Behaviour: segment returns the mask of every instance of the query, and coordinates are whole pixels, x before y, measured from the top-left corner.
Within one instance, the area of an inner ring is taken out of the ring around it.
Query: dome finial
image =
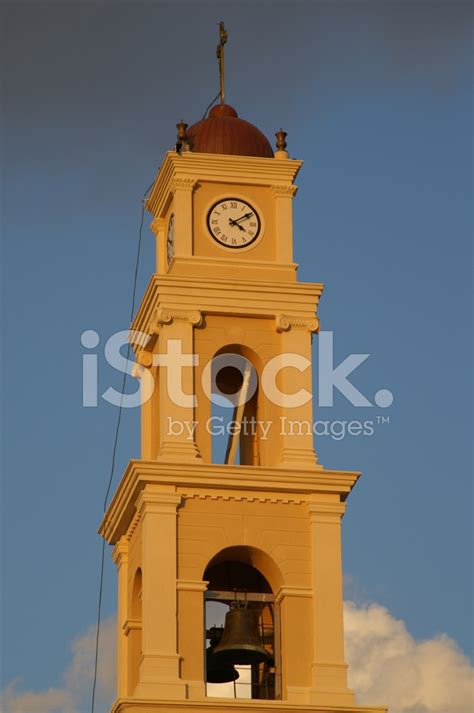
[[[287,133],[282,129],[281,129],[275,133],[276,139],[277,137],[276,146],[279,151],[283,151],[286,149],[287,145],[286,139]]]
[[[219,24],[219,31],[220,41],[216,51],[216,55],[219,61],[220,90],[220,100],[221,104],[225,104],[224,77],[224,46],[227,42],[228,34],[225,28],[224,23],[222,20]]]
[[[275,133],[276,139],[277,139],[276,144],[277,151],[274,153],[275,158],[281,159],[288,158],[289,155],[286,149],[287,147],[286,136],[287,138],[287,132],[280,128],[280,130]]]
[[[181,121],[175,125],[178,130],[177,137],[176,150],[179,154],[185,151],[190,151],[190,145],[188,137],[186,132],[188,125],[182,118]]]

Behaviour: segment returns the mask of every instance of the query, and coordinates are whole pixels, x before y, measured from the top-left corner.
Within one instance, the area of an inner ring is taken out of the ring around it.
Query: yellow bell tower
[[[147,202],[157,246],[157,265],[132,326],[142,396],[142,457],[129,463],[102,523],[100,533],[113,548],[118,574],[118,691],[113,713],[260,712],[381,713],[386,708],[357,707],[347,681],[343,639],[341,525],[346,499],[360,474],[328,470],[319,465],[313,445],[311,392],[311,341],[318,328],[317,305],[324,286],[297,282],[292,250],[292,206],[296,188],[294,180],[303,162],[288,158],[284,131],[278,132],[275,154],[265,136],[224,103],[223,59],[226,34],[222,25],[218,53],[221,69],[221,100],[202,121],[190,127],[180,122],[176,150],[166,153]],[[215,408],[232,403],[225,454],[216,444],[215,425],[223,423]],[[211,606],[226,612],[225,625],[215,626],[207,614]]]

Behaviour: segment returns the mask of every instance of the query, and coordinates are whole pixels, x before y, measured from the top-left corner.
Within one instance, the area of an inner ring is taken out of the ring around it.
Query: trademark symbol
[[[377,416],[376,418],[377,424],[385,425],[390,423],[390,416]]]

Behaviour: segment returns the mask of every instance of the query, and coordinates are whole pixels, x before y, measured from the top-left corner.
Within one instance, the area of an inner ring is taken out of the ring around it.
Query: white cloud
[[[81,713],[90,709],[95,648],[95,627],[91,627],[85,634],[75,639],[71,644],[72,658],[63,675],[63,686],[56,688],[50,688],[44,691],[24,692],[17,691],[20,681],[16,680],[9,684],[1,695],[2,713]],[[97,711],[106,710],[114,699],[115,689],[115,658],[116,624],[115,616],[102,622],[100,641],[98,675],[96,693]]]
[[[51,688],[42,692],[31,692],[16,694],[15,690],[17,682],[15,681],[7,686],[2,695],[2,712],[7,713],[76,713],[77,710],[70,694],[64,689]]]
[[[359,704],[387,705],[390,713],[472,713],[474,700],[474,669],[453,640],[444,635],[425,641],[418,642],[409,634],[403,621],[395,619],[388,610],[379,605],[358,606],[351,602],[345,602],[346,657],[349,664],[349,684],[355,690]],[[72,660],[64,672],[62,687],[35,692],[18,691],[19,681],[13,682],[4,690],[2,697],[2,713],[85,713],[89,710],[93,670],[95,639],[95,628],[91,627],[87,633],[72,642]],[[113,701],[115,693],[115,618],[109,618],[102,625],[97,692],[97,711],[107,710]]]
[[[390,713],[471,713],[474,709],[474,670],[469,661],[454,641],[445,635],[418,642],[409,634],[403,621],[395,619],[386,608],[376,604],[360,607],[351,602],[345,602],[345,623],[346,656],[349,667],[349,684],[356,691],[358,703],[387,705]]]

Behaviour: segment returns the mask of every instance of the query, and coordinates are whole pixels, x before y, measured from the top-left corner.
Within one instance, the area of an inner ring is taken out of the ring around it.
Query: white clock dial
[[[167,261],[169,265],[174,255],[174,217],[173,213],[170,217],[168,224],[167,237],[166,247],[167,251]]]
[[[226,198],[215,203],[208,212],[207,221],[208,228],[213,238],[220,244],[228,248],[237,249],[247,247],[257,239],[261,230],[261,221],[257,212],[250,204],[243,200],[235,198]]]

